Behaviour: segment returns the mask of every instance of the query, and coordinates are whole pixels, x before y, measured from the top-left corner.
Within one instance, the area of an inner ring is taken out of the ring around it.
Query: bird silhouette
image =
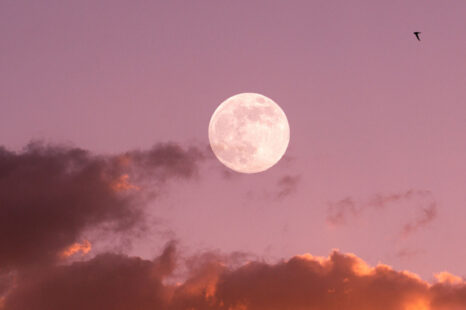
[[[414,32],[414,34],[419,42],[420,41],[421,41],[419,34],[422,32]]]

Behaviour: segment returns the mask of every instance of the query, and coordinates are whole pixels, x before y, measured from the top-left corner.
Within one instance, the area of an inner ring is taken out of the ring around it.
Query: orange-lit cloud
[[[184,280],[175,284],[165,281],[179,265],[174,245],[170,244],[161,256],[151,261],[117,254],[102,254],[90,260],[69,265],[52,267],[32,277],[35,281],[30,281],[31,276],[23,276],[18,285],[6,298],[5,307],[9,310],[20,310],[33,309],[38,310],[85,309],[90,310],[119,308],[123,310],[140,309],[181,310],[185,309],[208,310],[303,310],[307,309],[328,310],[453,310],[466,309],[466,282],[457,277],[443,273],[438,276],[439,281],[433,284],[424,281],[414,274],[406,271],[397,271],[385,264],[372,267],[353,254],[345,254],[335,251],[328,257],[315,257],[311,255],[301,255],[273,264],[257,261],[250,261],[234,268],[225,258],[213,254],[202,256],[195,263],[187,266],[189,271]]]
[[[450,284],[455,285],[463,283],[465,281],[460,277],[459,277],[447,272],[442,272],[435,274],[435,277],[438,282],[444,284]]]
[[[427,299],[425,298],[419,298],[419,299],[406,303],[403,310],[430,310],[431,308]]]
[[[127,174],[123,174],[113,182],[111,183],[111,187],[114,191],[118,192],[130,190],[140,190],[140,187],[137,186],[130,183],[129,182],[129,175]]]
[[[87,254],[91,251],[92,247],[91,243],[87,240],[86,240],[81,243],[75,243],[65,249],[61,254],[62,257],[66,258],[71,256],[79,252],[83,255]]]

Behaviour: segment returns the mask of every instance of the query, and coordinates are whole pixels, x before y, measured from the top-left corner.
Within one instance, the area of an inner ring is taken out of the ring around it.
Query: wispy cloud
[[[402,259],[412,258],[412,257],[423,254],[424,252],[423,250],[417,249],[405,248],[403,248],[398,251],[397,251],[395,255],[399,258]]]
[[[296,191],[298,187],[301,177],[298,175],[285,175],[278,180],[277,185],[278,189],[276,195],[277,198],[282,198],[288,196]]]
[[[345,225],[350,218],[360,216],[369,209],[382,210],[386,208],[395,206],[402,203],[409,203],[419,210],[416,218],[406,223],[402,228],[401,235],[405,237],[423,228],[436,219],[437,215],[437,204],[431,192],[424,190],[407,190],[409,191],[391,194],[377,194],[365,201],[356,201],[351,197],[347,197],[339,201],[329,203],[327,210],[327,222],[332,225]]]
[[[412,233],[426,226],[433,221],[434,221],[437,216],[437,206],[435,202],[433,202],[425,206],[422,206],[420,211],[418,217],[411,222],[405,224],[402,230],[402,235],[406,237]]]

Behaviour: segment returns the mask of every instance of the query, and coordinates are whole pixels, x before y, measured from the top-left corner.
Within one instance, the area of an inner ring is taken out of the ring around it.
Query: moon
[[[287,118],[282,109],[271,99],[263,95],[255,93],[241,93],[228,98],[217,107],[210,120],[208,132],[210,145],[215,155],[219,161],[232,170],[243,173],[256,173],[264,171],[275,165],[285,153],[290,139],[290,130]]]

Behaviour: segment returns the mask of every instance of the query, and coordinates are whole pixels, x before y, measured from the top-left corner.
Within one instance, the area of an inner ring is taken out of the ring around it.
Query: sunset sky
[[[0,310],[138,310],[155,309],[276,310],[451,310],[466,309],[466,2],[462,0],[440,1],[401,0],[379,1],[360,0],[254,1],[54,1],[1,0],[0,9]],[[207,134],[210,117],[220,103],[232,95],[247,92],[260,93],[274,100],[285,111],[290,127],[290,145],[278,164],[263,173],[241,174],[228,169],[217,160],[211,150]],[[421,42],[417,41],[413,31],[421,31]]]

